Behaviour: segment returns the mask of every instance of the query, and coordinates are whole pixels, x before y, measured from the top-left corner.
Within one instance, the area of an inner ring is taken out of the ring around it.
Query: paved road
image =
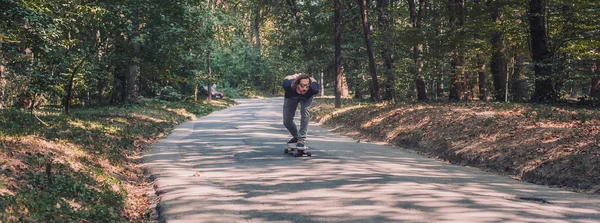
[[[349,138],[337,135],[315,125],[310,127],[308,144],[313,152],[313,157],[293,157],[283,154],[288,135],[282,124],[282,98],[241,100],[239,105],[178,126],[169,136],[158,143],[145,155],[146,163],[156,177],[156,188],[161,197],[159,208],[163,221],[170,222],[504,222],[508,221],[527,222],[600,222],[600,197],[574,193],[521,182],[502,176],[498,176],[474,169],[452,165],[422,156],[400,148],[357,142]]]

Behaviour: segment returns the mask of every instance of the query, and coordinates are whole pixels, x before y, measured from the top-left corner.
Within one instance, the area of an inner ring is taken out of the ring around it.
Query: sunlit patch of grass
[[[132,114],[132,117],[141,119],[146,120],[147,120],[152,123],[157,123],[166,122],[166,120],[159,118],[157,118],[142,114]],[[195,116],[191,117],[190,118],[190,119],[195,118]]]
[[[4,176],[0,176],[0,194],[2,194],[8,192],[6,183],[7,181],[7,180]],[[6,161],[2,162],[4,163],[0,163],[0,166],[4,165],[5,163],[6,165]]]

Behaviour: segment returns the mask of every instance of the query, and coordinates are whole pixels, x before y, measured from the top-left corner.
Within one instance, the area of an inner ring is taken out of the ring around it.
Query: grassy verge
[[[340,133],[352,136],[360,140],[368,140],[381,141],[418,151],[424,154],[458,164],[478,167],[534,183],[565,188],[580,192],[600,194],[600,127],[600,110],[540,105],[473,102],[457,103],[402,103],[395,105],[376,104],[362,101],[345,100],[341,109],[334,108],[333,99],[318,99],[313,103],[314,119],[327,127],[335,129]]]
[[[23,110],[9,109],[0,110],[0,222],[140,222],[148,219],[149,203],[146,195],[147,177],[135,162],[137,155],[149,144],[166,135],[175,125],[232,105],[230,101],[218,100],[211,104],[195,103],[177,103],[153,100],[138,104],[121,107],[75,108],[68,117],[59,109],[49,108],[31,113]]]

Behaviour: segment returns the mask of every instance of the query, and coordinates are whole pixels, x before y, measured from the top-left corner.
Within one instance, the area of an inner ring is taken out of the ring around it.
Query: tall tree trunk
[[[551,60],[552,54],[549,50],[549,45],[547,35],[545,16],[545,0],[529,0],[529,20],[531,39],[531,46],[535,77],[535,88],[531,100],[533,102],[543,102],[554,101],[559,97],[555,89],[552,73]]]
[[[416,71],[413,81],[417,91],[417,97],[419,101],[424,101],[428,100],[424,75],[423,74],[424,61],[421,54],[423,51],[423,43],[417,41],[412,48],[413,54],[413,62],[415,63]],[[412,27],[417,30],[421,29],[421,24],[426,4],[426,0],[419,0],[419,6],[417,10],[416,6],[416,0],[408,0],[410,18]],[[413,88],[410,89],[412,92]],[[419,37],[416,38],[419,39]]]
[[[199,86],[200,82],[199,84],[200,76],[200,71],[196,71],[194,75],[195,75],[194,80],[195,84],[194,82],[194,101],[197,102],[198,100]]]
[[[418,77],[416,80],[417,93],[417,97],[419,101],[425,101],[429,100],[427,94],[426,86],[425,81],[425,76],[423,72],[424,64],[424,57],[422,56],[424,43],[419,43],[416,47],[416,55],[418,56],[417,65],[417,71]],[[419,10],[417,14],[416,26],[417,30],[422,28],[422,22],[425,12],[427,0],[419,0]]]
[[[437,72],[435,79],[436,79],[435,90],[435,100],[438,100],[443,97],[444,93],[444,85],[443,87],[444,76],[443,72],[440,68],[439,70],[439,65],[436,61],[436,66],[435,64],[436,70],[436,74]]]
[[[487,101],[488,96],[487,89],[487,80],[486,65],[485,61],[486,59],[484,54],[480,53],[478,56],[478,60],[480,61],[478,66],[479,68],[478,75],[479,99],[482,101]]]
[[[132,45],[132,49],[130,58],[131,58],[127,74],[126,82],[127,90],[126,98],[126,102],[133,103],[137,102],[136,82],[136,78],[139,72],[138,57],[139,59],[139,45],[138,40],[140,32],[139,29],[139,18],[138,9],[134,7],[134,14],[132,20],[132,33],[129,39]]]
[[[378,0],[377,4],[380,12],[379,17],[379,23],[383,34],[382,49],[381,53],[384,61],[385,72],[386,76],[385,89],[385,93],[384,100],[396,103],[395,82],[395,77],[393,67],[393,63],[391,49],[391,43],[389,37],[389,23],[390,17],[388,10],[389,4],[389,0]]]
[[[79,63],[73,70],[70,79],[69,77],[69,82],[67,86],[66,87],[66,93],[64,101],[65,109],[65,113],[68,114],[70,113],[71,100],[73,96],[73,92],[74,80],[75,76],[85,61],[86,58],[83,58]]]
[[[465,64],[465,57],[462,44],[455,44],[451,49],[452,59],[451,63],[450,84],[450,89],[449,100],[458,101],[464,98],[466,89],[465,87],[466,85],[466,74],[464,66]],[[457,39],[461,34],[460,28],[464,25],[465,21],[464,8],[464,0],[449,0],[448,6],[450,14],[450,31],[453,39]]]
[[[259,5],[255,10],[255,18],[254,22],[253,27],[254,38],[255,48],[257,55],[258,73],[257,71],[254,77],[254,85],[259,86],[262,78],[263,69],[262,64],[261,46],[260,33],[260,25],[262,21],[262,15],[261,11],[264,4],[263,5]]]
[[[341,88],[342,88],[341,91],[342,92],[341,96],[343,97],[347,97],[349,94],[349,88],[348,83],[343,67],[342,68],[341,83],[342,81]]]
[[[342,80],[341,63],[341,5],[340,0],[334,0],[334,21],[335,25],[334,26],[335,38],[334,42],[335,48],[335,89],[336,87],[335,94],[335,108],[341,108],[341,100],[342,88],[341,84]]]
[[[2,43],[0,43],[0,109],[3,109],[5,106],[5,101],[6,97],[5,94],[6,90],[5,90],[7,82],[6,77],[6,73],[5,60],[1,50],[2,48]]]
[[[505,101],[505,89],[508,72],[507,69],[507,65],[505,57],[504,37],[504,33],[498,31],[494,31],[491,38],[492,51],[491,66],[491,70],[494,82],[494,86],[495,100],[501,102]],[[501,25],[501,20],[503,15],[498,6],[494,6],[492,14],[492,22],[496,23],[497,25]]]
[[[591,96],[597,99],[600,99],[600,58],[596,60],[594,66],[592,70],[593,74],[591,81],[590,96]],[[600,56],[600,48],[596,50],[597,56]]]
[[[595,98],[600,99],[600,75],[595,75],[597,76],[592,77],[591,84],[590,95]]]
[[[524,55],[518,53],[515,57],[515,66],[514,71],[512,77],[512,86],[511,90],[512,94],[512,101],[517,102],[525,102],[527,99],[528,90],[526,78],[526,71],[525,60]]]
[[[207,54],[207,80],[208,88],[207,86],[208,91],[207,96],[207,101],[210,103],[212,100],[212,80],[211,75],[212,77],[211,60],[211,51],[209,50]]]
[[[486,69],[487,59],[483,50],[480,50],[476,58],[477,62],[477,66],[479,69],[477,72],[477,83],[473,86],[473,91],[477,90],[477,97],[482,101],[487,101],[488,96],[487,87],[487,76]],[[486,14],[488,9],[487,5],[482,4],[482,0],[474,0],[475,8],[479,7],[479,12],[475,12],[484,15]],[[483,41],[482,33],[485,32],[482,28],[476,28],[474,36],[475,41]]]
[[[366,9],[366,0],[357,0],[360,7],[360,11],[364,33],[364,37],[367,50],[367,54],[369,62],[369,71],[372,80],[372,84],[371,99],[375,101],[380,101],[379,94],[379,90],[378,79],[376,70],[376,66],[373,53],[373,46],[372,41],[370,37],[370,25],[368,21]]]
[[[320,92],[321,96],[325,96],[324,83],[324,74],[323,69],[321,69],[320,78],[319,84],[320,88]]]
[[[255,10],[255,18],[253,26],[254,40],[256,51],[258,54],[258,55],[260,59],[261,51],[260,33],[261,13],[261,7],[263,6],[257,6],[257,8]]]

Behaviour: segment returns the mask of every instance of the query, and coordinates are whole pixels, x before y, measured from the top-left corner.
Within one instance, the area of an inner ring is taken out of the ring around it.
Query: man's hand
[[[297,79],[298,76],[300,76],[299,72],[298,74],[290,75],[286,76],[284,79],[288,80],[293,79]]]
[[[296,89],[298,85],[299,81],[300,80],[296,79],[291,83],[291,87],[292,89]]]

